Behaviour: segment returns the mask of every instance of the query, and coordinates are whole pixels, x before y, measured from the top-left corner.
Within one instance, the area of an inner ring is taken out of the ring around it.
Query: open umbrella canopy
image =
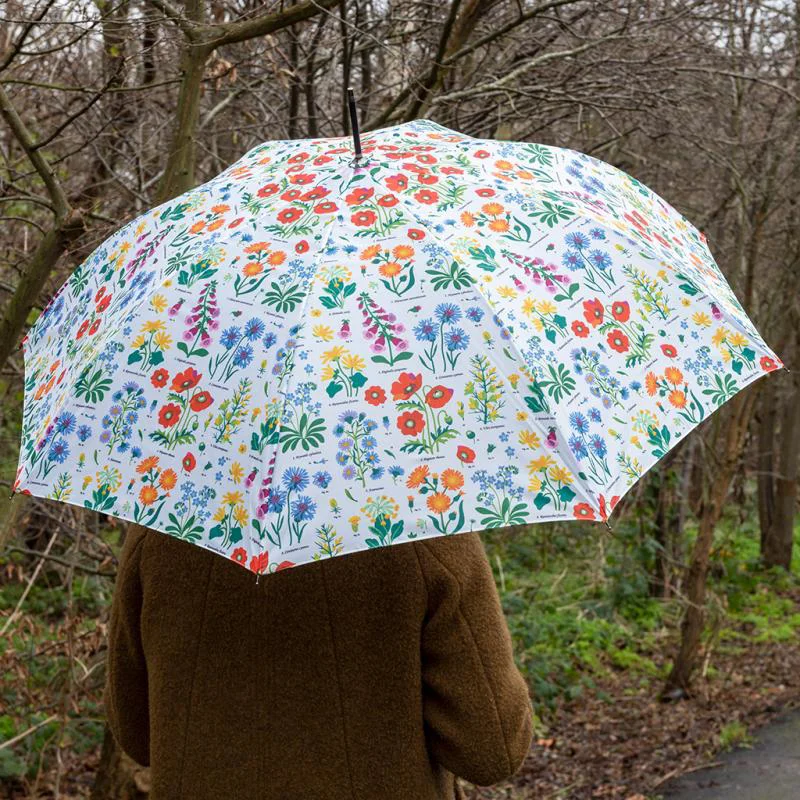
[[[536,144],[478,140],[422,120],[370,133],[363,138],[364,158],[354,162],[349,138],[263,143],[208,183],[137,218],[114,235],[74,272],[32,328],[25,343],[25,405],[17,489],[95,509],[196,543],[258,572],[418,538],[539,521],[604,518],[639,477],[709,414],[749,383],[782,364],[759,335],[721,274],[699,231],[640,182],[609,165],[575,151]]]

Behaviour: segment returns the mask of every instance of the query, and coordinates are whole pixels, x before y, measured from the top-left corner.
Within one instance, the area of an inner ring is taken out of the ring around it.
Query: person
[[[109,725],[120,747],[139,764],[151,767],[151,800],[439,800],[464,797],[454,775],[483,786],[511,777],[522,764],[532,741],[532,713],[528,689],[513,660],[511,642],[488,560],[478,534],[471,533],[412,542],[325,560],[256,578],[238,564],[187,542],[134,525],[124,542],[110,617],[105,701]]]

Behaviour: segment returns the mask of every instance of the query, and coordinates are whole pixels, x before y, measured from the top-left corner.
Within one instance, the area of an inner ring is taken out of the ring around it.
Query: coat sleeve
[[[104,698],[107,718],[111,731],[123,751],[142,766],[149,766],[149,723],[147,670],[141,637],[140,623],[143,599],[139,568],[142,548],[146,535],[144,531],[133,529],[128,534],[122,550],[112,604],[108,634],[107,679]]]
[[[434,758],[449,771],[477,785],[488,785],[508,778],[519,769],[530,747],[532,734],[532,713],[527,685],[514,663],[511,641],[486,553],[477,534],[461,534],[415,544],[427,592],[427,614],[422,635],[421,657],[422,667],[423,711],[429,748]]]

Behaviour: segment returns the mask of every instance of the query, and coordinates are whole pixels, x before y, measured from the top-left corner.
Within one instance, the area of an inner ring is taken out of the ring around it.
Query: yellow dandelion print
[[[555,462],[549,454],[543,454],[543,455],[529,462],[528,467],[529,472],[537,472],[545,470]]]
[[[150,333],[162,330],[165,328],[165,324],[163,320],[151,320],[145,322],[142,327],[142,331],[146,333]]]
[[[526,316],[530,316],[534,313],[536,308],[535,304],[535,300],[531,297],[527,297],[523,300],[522,309],[523,312]]]
[[[498,287],[497,291],[500,296],[505,299],[515,299],[518,295],[518,291],[512,286],[507,285]]]
[[[338,361],[347,350],[339,344],[322,354],[322,363],[327,364],[333,361]]]
[[[328,325],[320,324],[312,327],[312,335],[318,340],[324,342],[329,342],[333,340],[334,336],[334,331]]]
[[[721,345],[722,343],[726,341],[728,335],[728,331],[723,327],[717,329],[712,338],[712,342],[717,346]]]
[[[528,430],[523,431],[520,431],[518,435],[519,443],[534,450],[538,449],[542,445],[539,437],[535,432]]]
[[[557,311],[557,307],[550,301],[545,299],[538,302],[537,307],[539,313],[546,316],[555,314]]]
[[[173,339],[168,333],[161,331],[154,336],[154,343],[159,349],[164,351],[169,350],[172,345]]]
[[[342,357],[340,362],[342,367],[349,370],[358,371],[364,370],[366,366],[365,360],[358,355],[351,353],[347,353]]]
[[[562,466],[552,466],[548,472],[549,479],[565,484],[570,484],[573,480],[572,474]]]

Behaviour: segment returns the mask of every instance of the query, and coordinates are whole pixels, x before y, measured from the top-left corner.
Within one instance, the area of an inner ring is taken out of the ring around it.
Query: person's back
[[[221,800],[442,800],[454,797],[454,773],[477,784],[492,784],[516,772],[530,746],[532,722],[527,687],[513,663],[510,640],[486,556],[477,534],[463,534],[350,555],[260,577],[200,548],[159,533],[138,530],[128,536],[121,561],[110,626],[106,705],[110,726],[123,749],[139,763],[152,766],[152,800]]]

